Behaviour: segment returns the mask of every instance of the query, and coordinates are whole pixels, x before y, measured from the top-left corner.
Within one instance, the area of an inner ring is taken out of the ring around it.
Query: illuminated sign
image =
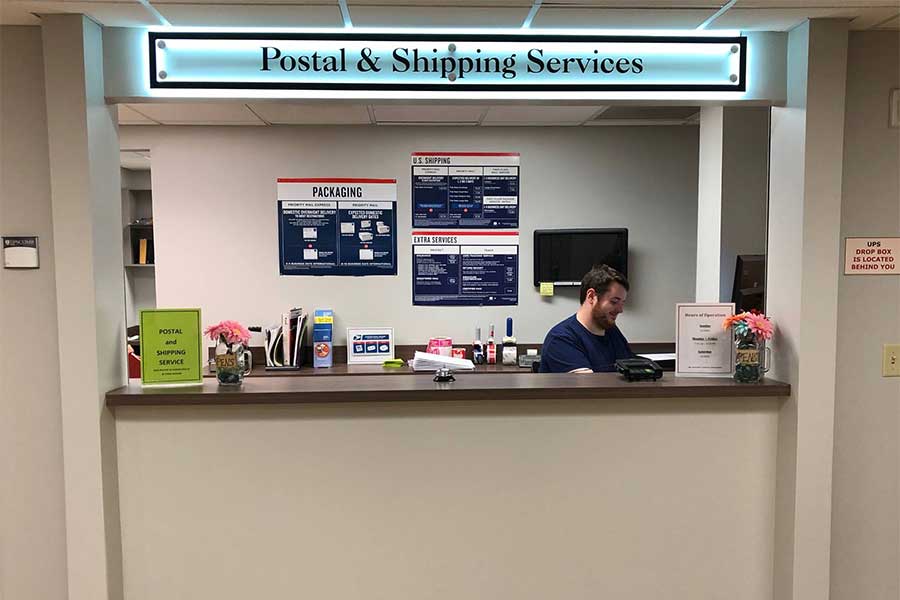
[[[148,33],[150,89],[163,90],[355,90],[359,91],[522,92],[548,91],[559,92],[635,91],[742,92],[746,90],[747,37],[740,36],[572,35],[363,33],[220,32],[154,31]]]

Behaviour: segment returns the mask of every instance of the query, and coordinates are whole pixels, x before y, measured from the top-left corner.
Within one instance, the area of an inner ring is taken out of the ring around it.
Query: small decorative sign
[[[730,330],[723,329],[723,322],[728,317],[734,315],[735,305],[731,303],[678,303],[676,307],[677,318],[676,347],[676,376],[728,377],[733,374],[735,362],[735,348]],[[753,357],[747,356],[748,361]]]
[[[348,364],[381,364],[386,360],[394,359],[394,339],[393,328],[381,328],[348,328],[347,333],[348,346],[347,359]]]
[[[38,236],[3,236],[3,248],[4,268],[19,269],[35,269],[39,268],[39,261],[38,240]]]
[[[141,369],[141,380],[143,385],[192,384],[202,384],[202,339],[200,309],[146,309],[140,311]]]
[[[845,241],[845,262],[844,275],[895,275],[900,274],[900,266],[898,266],[898,257],[900,257],[900,237],[890,238],[864,238],[848,237]]]

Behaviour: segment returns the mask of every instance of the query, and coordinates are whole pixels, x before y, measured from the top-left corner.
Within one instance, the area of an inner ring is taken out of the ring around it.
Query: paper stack
[[[408,362],[414,371],[436,371],[441,368],[448,368],[453,371],[468,370],[474,370],[474,365],[471,360],[439,355],[416,351],[413,360]]]

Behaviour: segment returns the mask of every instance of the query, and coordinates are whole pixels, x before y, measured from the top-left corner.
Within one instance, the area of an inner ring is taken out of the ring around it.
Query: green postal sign
[[[140,311],[141,367],[141,380],[143,385],[188,384],[202,384],[202,343],[200,309],[150,309]]]

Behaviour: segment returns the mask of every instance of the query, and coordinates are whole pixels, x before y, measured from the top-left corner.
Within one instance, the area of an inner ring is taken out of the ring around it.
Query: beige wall
[[[697,220],[698,129],[692,127],[122,127],[120,134],[123,146],[151,149],[156,255],[156,297],[159,307],[201,306],[206,324],[227,318],[267,326],[290,306],[333,306],[337,315],[336,343],[343,344],[347,326],[393,326],[400,344],[423,344],[432,335],[446,335],[470,344],[476,326],[501,325],[510,314],[515,320],[517,338],[524,342],[541,342],[550,327],[578,309],[578,288],[559,288],[554,299],[541,298],[533,285],[532,230],[542,228],[629,227],[629,275],[632,285],[628,308],[619,323],[631,341],[673,341],[675,302],[693,301]],[[522,157],[518,307],[411,307],[410,152],[426,150],[519,151]],[[384,177],[398,180],[398,276],[367,277],[280,277],[278,273],[278,239],[275,188],[277,177]]]
[[[842,276],[839,283],[838,346],[838,375],[836,387],[831,600],[896,599],[900,594],[900,496],[898,474],[900,467],[900,378],[881,378],[881,350],[884,343],[900,343],[900,276]],[[900,88],[900,36],[895,32],[852,32],[849,41],[841,236],[900,236],[900,130],[888,128],[888,101],[891,88]]]
[[[593,598],[770,600],[772,587],[776,442],[779,401],[774,399],[675,399],[490,401],[248,407],[121,408],[116,410],[126,600],[214,598],[224,600],[255,598],[543,600]]]
[[[0,197],[0,232],[4,235],[39,235],[40,270],[0,270],[0,330],[5,348],[0,363],[0,598],[7,600],[59,600],[66,597],[65,530],[59,370],[52,222],[51,216],[48,147],[40,28],[34,27],[5,27],[0,27]]]

